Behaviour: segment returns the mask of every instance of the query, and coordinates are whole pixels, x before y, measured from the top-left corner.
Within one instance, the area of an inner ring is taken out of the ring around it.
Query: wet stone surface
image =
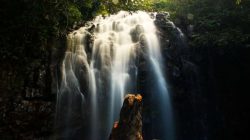
[[[23,100],[20,98],[15,99],[11,99],[1,98],[0,101],[0,113],[1,111],[0,118],[0,139],[6,140],[13,139],[23,139],[28,140],[41,139],[47,139],[51,137],[52,137],[54,121],[55,105],[55,103],[50,101],[27,100]]]

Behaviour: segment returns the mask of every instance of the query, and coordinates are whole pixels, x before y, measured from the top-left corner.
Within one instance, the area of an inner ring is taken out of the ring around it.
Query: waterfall
[[[151,94],[157,95],[155,101],[158,102],[157,108],[160,112],[159,120],[164,124],[158,129],[162,129],[163,133],[157,137],[163,139],[173,140],[173,119],[169,94],[166,82],[160,43],[157,37],[157,30],[154,24],[155,15],[140,11],[132,13],[121,11],[117,14],[106,17],[98,16],[84,27],[72,32],[68,36],[68,44],[67,48],[61,69],[62,77],[57,99],[57,119],[60,124],[58,127],[59,131],[62,129],[60,136],[70,138],[85,135],[85,139],[98,140],[107,139],[112,128],[114,122],[118,120],[119,116],[119,112],[122,105],[124,96],[128,93],[134,93],[138,92],[138,74],[140,67],[139,65],[140,57],[144,57],[147,68],[153,72],[144,75],[155,82],[150,89]],[[84,131],[84,134],[79,134],[79,131]]]

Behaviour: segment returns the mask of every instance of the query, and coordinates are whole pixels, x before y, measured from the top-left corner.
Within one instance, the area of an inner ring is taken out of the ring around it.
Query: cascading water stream
[[[122,11],[117,14],[104,18],[100,16],[93,20],[91,25],[83,27],[73,32],[68,35],[68,48],[62,66],[62,80],[58,96],[58,110],[61,120],[68,129],[73,129],[74,125],[70,124],[75,119],[79,119],[79,122],[87,118],[90,129],[88,139],[95,140],[99,140],[108,139],[108,137],[114,122],[119,119],[119,112],[122,105],[125,94],[137,92],[138,68],[138,58],[142,49],[146,50],[147,58],[145,58],[148,66],[153,72],[147,75],[156,81],[153,94],[158,94],[159,107],[161,112],[161,117],[163,124],[162,128],[166,131],[160,139],[174,140],[173,127],[173,120],[170,100],[166,82],[164,76],[163,58],[160,49],[160,44],[156,34],[157,30],[154,24],[155,18],[144,12],[140,12],[131,13]],[[67,138],[78,132],[74,132],[74,134],[65,134]],[[94,27],[93,31],[89,30]],[[91,44],[88,40],[92,40]],[[143,46],[141,42],[145,42]]]

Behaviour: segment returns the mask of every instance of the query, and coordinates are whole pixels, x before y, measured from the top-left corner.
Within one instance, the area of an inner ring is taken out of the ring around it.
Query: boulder
[[[139,94],[136,95],[132,94],[128,94],[125,98],[123,104],[120,114],[120,118],[118,122],[115,122],[109,139],[112,140],[143,140],[142,133],[142,115],[141,117],[142,109],[142,96]]]

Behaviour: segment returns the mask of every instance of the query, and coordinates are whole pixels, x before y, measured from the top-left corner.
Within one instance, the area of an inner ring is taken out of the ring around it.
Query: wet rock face
[[[56,87],[55,76],[57,67],[60,62],[61,58],[62,52],[64,52],[63,47],[64,38],[61,40],[56,40],[53,45],[49,46],[53,49],[51,53],[52,60],[46,60],[51,55],[47,51],[42,58],[35,61],[36,62],[32,61],[23,67],[13,65],[0,64],[0,140],[13,140],[17,139],[20,140],[51,139],[54,134],[55,106],[56,106]]]
[[[0,132],[0,139],[5,140],[17,139],[24,140],[45,139],[49,139],[52,135],[55,107],[54,109],[55,104],[53,102],[45,101],[31,100],[27,100],[11,99],[13,100],[6,99],[2,99],[4,100],[0,100],[0,113],[1,111],[0,120],[0,125],[1,123]]]
[[[183,33],[169,18],[170,18],[169,13],[165,12],[163,13],[157,13],[156,17],[155,24],[157,27],[160,33],[159,32],[159,37],[160,39],[163,44],[162,46],[165,46],[174,47],[178,49],[180,49],[184,47],[187,47],[186,39],[184,34]]]
[[[124,101],[123,106],[120,113],[120,118],[118,122],[115,122],[109,139],[112,140],[143,140],[142,135],[142,115],[141,117],[142,109],[142,96],[139,94],[135,95],[131,94],[129,94],[125,97]]]
[[[249,48],[245,48],[240,46],[226,46],[225,48],[213,46],[213,43],[202,46],[189,47],[185,44],[185,40],[178,30],[178,28],[167,18],[167,14],[161,13],[157,13],[155,23],[159,32],[158,34],[160,41],[166,68],[166,73],[168,80],[169,88],[171,89],[172,97],[172,103],[175,114],[176,123],[177,133],[178,131],[177,139],[184,139],[188,138],[193,140],[208,139],[214,140],[225,139],[238,139],[238,136],[244,132],[244,128],[240,125],[245,123],[244,117],[237,114],[241,114],[247,105],[243,104],[244,97],[234,93],[244,93],[247,89],[246,82],[242,81],[249,81],[250,77],[248,76],[249,67],[246,67],[249,62]],[[149,117],[149,124],[143,123],[144,140],[145,139],[151,140],[152,137],[150,133],[152,130],[150,119]],[[145,109],[147,99],[144,95],[144,107]],[[188,30],[192,31],[194,27],[190,26]],[[181,30],[185,32],[185,27]],[[148,119],[144,115],[144,120]]]
[[[136,25],[136,27],[132,30],[130,32],[132,38],[131,38],[133,42],[138,42],[140,40],[140,36],[144,31],[143,27],[140,25]]]

